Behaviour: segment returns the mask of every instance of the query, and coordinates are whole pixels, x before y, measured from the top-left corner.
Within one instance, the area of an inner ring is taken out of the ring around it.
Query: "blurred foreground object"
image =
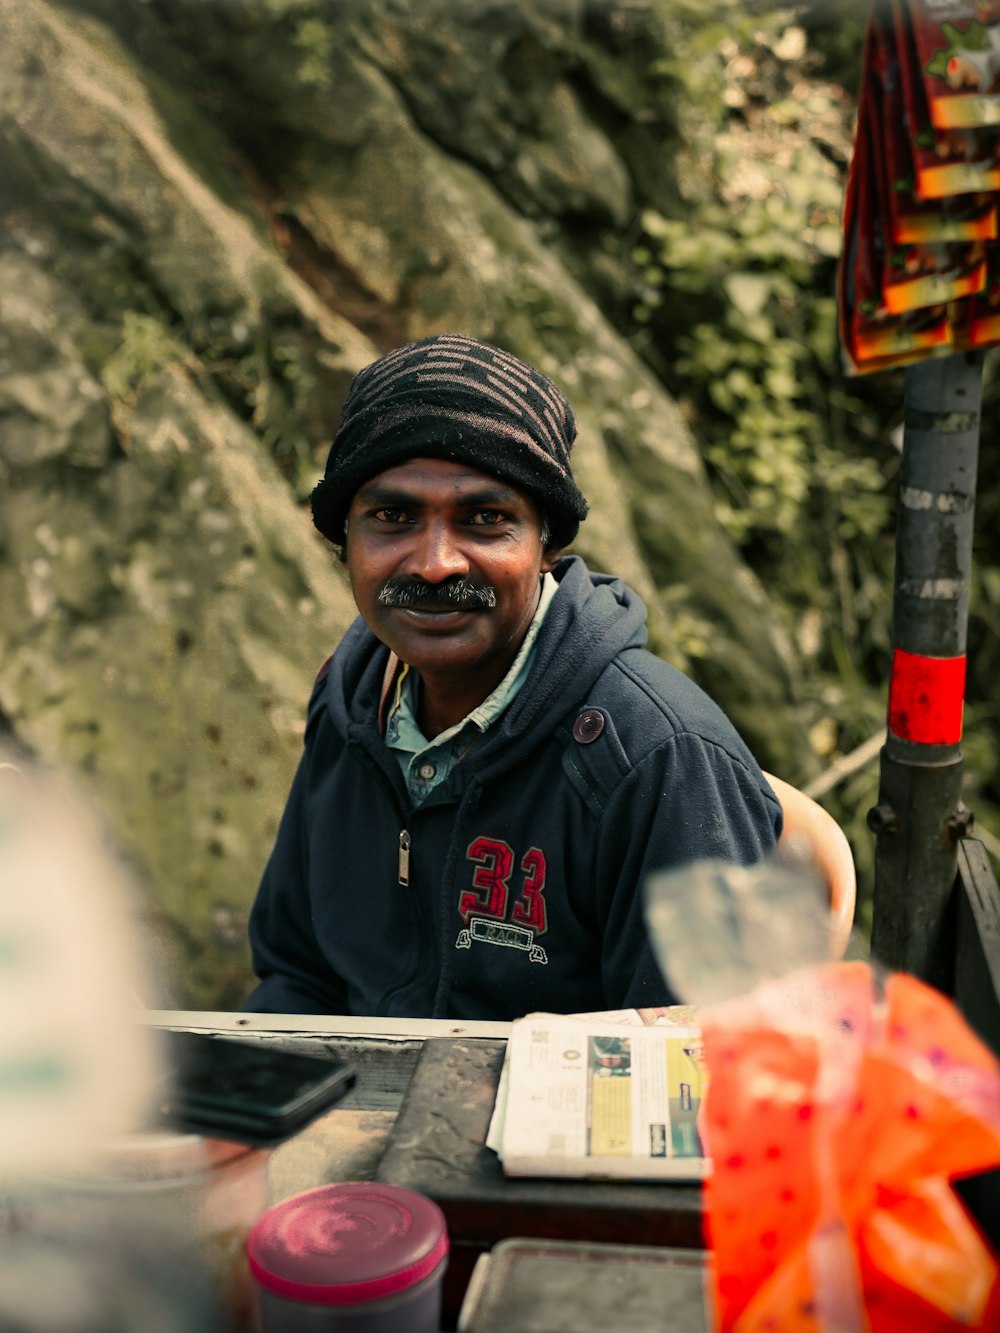
[[[810,968],[701,1013],[709,1086],[702,1129],[714,1167],[706,1192],[718,1329],[750,1333],[757,1330],[888,1333],[1000,1327],[1000,1281],[996,1258],[951,1188],[951,1180],[1000,1165],[1000,1066],[947,999],[913,977],[891,973],[883,984],[864,962]]]
[[[146,991],[129,880],[107,844],[100,822],[61,777],[0,754],[0,1228],[0,1328],[25,1333],[130,1333],[140,1328],[161,1333],[243,1333],[252,1306],[243,1245],[249,1228],[266,1205],[268,1152],[192,1135],[141,1130],[166,1075],[153,1029],[142,1019],[139,997]]]
[[[838,936],[838,917],[831,917],[828,892],[815,866],[796,855],[785,859],[783,846],[778,856],[747,868],[717,860],[704,860],[652,875],[646,883],[646,920],[653,952],[668,984],[682,1003],[701,1006],[744,994],[762,980],[780,977],[810,964],[829,962]]]
[[[0,1183],[17,1184],[37,1174],[83,1167],[96,1141],[135,1127],[147,1102],[155,1073],[150,1031],[137,1021],[135,996],[142,990],[137,945],[131,929],[129,892],[123,872],[104,845],[98,824],[77,796],[56,779],[0,752]]]
[[[242,1333],[252,1327],[255,1300],[244,1251],[249,1230],[266,1208],[270,1150],[193,1134],[151,1130],[114,1137],[103,1143],[86,1170],[52,1175],[18,1200],[14,1229],[25,1244],[33,1243],[37,1255],[61,1254],[78,1268],[78,1279],[95,1311],[103,1312],[104,1325],[95,1316],[94,1333],[128,1333],[152,1327],[128,1313],[158,1303],[157,1333]],[[70,1333],[76,1325],[50,1324],[41,1320],[24,1331]],[[38,1310],[53,1314],[43,1291],[35,1300]],[[7,1310],[0,1299],[0,1329],[7,1330]],[[7,1257],[0,1248],[0,1284],[4,1279]],[[95,1254],[114,1256],[96,1263]]]
[[[113,1235],[104,1230],[72,1240],[5,1234],[0,1259],[0,1327],[7,1333],[149,1333],[220,1333],[221,1325],[204,1319],[205,1293],[197,1272],[177,1268],[170,1255],[138,1236]]]

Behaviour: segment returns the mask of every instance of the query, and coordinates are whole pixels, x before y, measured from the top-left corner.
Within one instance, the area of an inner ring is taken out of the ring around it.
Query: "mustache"
[[[487,583],[466,577],[456,576],[439,583],[430,583],[418,577],[405,576],[386,580],[377,597],[378,605],[389,608],[415,608],[433,610],[493,610],[498,601],[495,589]]]

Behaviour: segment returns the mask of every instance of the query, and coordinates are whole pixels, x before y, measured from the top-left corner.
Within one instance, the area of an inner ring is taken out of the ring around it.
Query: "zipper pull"
[[[398,883],[405,887],[409,887],[409,868],[411,841],[411,837],[407,829],[402,829],[399,835],[398,850]]]

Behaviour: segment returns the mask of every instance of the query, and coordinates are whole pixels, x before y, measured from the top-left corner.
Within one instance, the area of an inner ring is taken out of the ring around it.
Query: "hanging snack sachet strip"
[[[859,115],[843,213],[843,249],[838,277],[839,331],[849,371],[864,373],[1000,342],[1000,225],[1000,0],[876,0],[865,36]]]

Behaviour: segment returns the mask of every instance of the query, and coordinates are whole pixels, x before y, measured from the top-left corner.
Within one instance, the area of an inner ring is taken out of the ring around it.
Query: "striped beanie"
[[[569,458],[577,427],[571,407],[553,382],[512,355],[480,340],[444,333],[404,345],[360,371],[353,380],[337,434],[332,443],[323,478],[310,495],[315,526],[333,543],[344,544],[345,520],[353,496],[362,483],[382,471],[414,457],[434,457],[463,462],[508,481],[534,498],[548,518],[552,545],[561,549],[572,541],[589,507],[573,479]]]

